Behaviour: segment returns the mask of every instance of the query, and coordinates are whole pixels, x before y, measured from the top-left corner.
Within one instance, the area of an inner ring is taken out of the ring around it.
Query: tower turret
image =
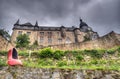
[[[38,26],[38,22],[36,20],[35,26]]]
[[[15,22],[14,27],[15,25],[19,25],[19,18],[16,23]]]
[[[79,27],[81,31],[86,32],[87,32],[89,27],[88,26],[84,21],[83,23],[83,21],[80,17],[80,23]]]

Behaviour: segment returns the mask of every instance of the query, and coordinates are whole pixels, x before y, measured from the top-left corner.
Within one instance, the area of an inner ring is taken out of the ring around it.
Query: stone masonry
[[[3,67],[1,68],[0,69],[0,79],[120,79],[120,71],[114,70],[79,70],[63,69],[50,69],[34,68],[18,67]]]

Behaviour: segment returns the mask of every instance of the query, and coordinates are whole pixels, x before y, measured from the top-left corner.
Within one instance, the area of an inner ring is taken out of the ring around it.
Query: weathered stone
[[[0,74],[0,79],[120,79],[120,71],[110,70],[77,70],[61,69],[44,69],[34,68],[18,67],[3,67],[2,69],[1,67]]]

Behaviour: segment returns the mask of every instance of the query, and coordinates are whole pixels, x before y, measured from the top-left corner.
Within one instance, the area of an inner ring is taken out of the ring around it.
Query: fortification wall
[[[95,40],[88,41],[84,42],[74,43],[68,44],[64,44],[51,46],[52,49],[56,49],[69,50],[82,49],[80,50],[89,49],[87,50],[94,49],[106,49],[111,48],[116,46],[120,46],[120,35],[113,32],[112,32],[108,34]]]
[[[120,79],[120,71],[114,70],[79,70],[63,69],[49,69],[35,68],[19,67],[2,67],[4,68],[0,68],[0,79]]]
[[[0,34],[0,51],[3,50],[8,50],[13,47],[11,43],[2,36]]]

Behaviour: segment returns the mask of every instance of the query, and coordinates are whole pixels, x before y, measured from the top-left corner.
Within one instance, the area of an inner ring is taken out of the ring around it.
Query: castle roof
[[[34,30],[47,31],[60,31],[61,27],[57,26],[39,26],[35,27],[37,26],[30,24],[32,23],[27,23],[23,24],[20,24],[16,26],[13,27],[13,29],[24,30]],[[67,30],[65,31],[72,31],[76,28],[70,27],[63,27]]]
[[[28,23],[22,24],[20,25],[27,26],[33,26],[30,22],[26,22]]]

